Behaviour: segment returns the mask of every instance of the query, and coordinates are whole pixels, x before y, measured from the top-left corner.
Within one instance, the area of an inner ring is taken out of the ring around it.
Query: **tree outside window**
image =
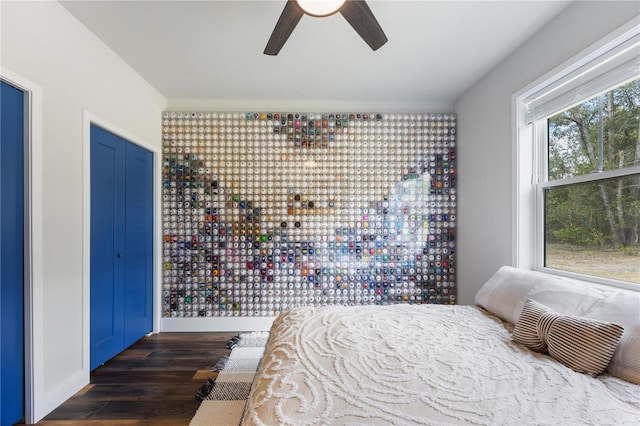
[[[547,180],[541,185],[544,202],[544,267],[552,268],[640,284],[640,79],[636,79],[591,98],[546,119]]]

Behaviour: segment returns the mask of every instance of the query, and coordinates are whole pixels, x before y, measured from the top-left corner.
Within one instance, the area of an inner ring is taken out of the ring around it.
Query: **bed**
[[[412,305],[299,307],[282,314],[274,321],[261,365],[253,383],[243,419],[244,425],[367,424],[551,424],[636,425],[640,420],[640,300],[638,293],[588,286],[583,283],[503,266],[477,293],[474,306]],[[536,319],[551,324],[543,338],[545,347],[530,349],[531,325]],[[577,336],[577,354],[567,352],[566,342]],[[567,321],[580,322],[575,330],[570,326],[556,326]],[[580,362],[588,364],[582,372]],[[578,368],[572,364],[577,358]]]

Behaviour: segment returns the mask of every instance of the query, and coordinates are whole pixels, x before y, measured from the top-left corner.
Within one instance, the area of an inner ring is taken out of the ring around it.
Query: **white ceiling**
[[[433,1],[367,0],[390,41],[374,53],[339,14],[324,18],[303,17],[278,56],[267,56],[262,53],[286,0],[239,1],[60,1],[75,16],[169,100],[170,105],[206,105],[210,103],[252,103],[287,102],[293,105],[315,102],[352,102],[376,105],[422,106],[450,108],[454,100],[569,4],[565,1]]]

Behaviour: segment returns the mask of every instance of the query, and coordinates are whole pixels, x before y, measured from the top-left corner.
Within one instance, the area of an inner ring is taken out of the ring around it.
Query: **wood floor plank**
[[[82,394],[74,397],[77,402],[90,401],[101,401],[105,402],[139,400],[152,400],[171,399],[192,401],[195,395],[193,382],[187,383],[155,384],[147,384],[143,386],[132,385],[126,386],[118,384],[93,385],[92,389]],[[200,384],[204,383],[205,379]]]
[[[218,372],[214,372],[207,369],[208,370],[200,370],[196,371],[196,372],[192,378],[192,381],[196,381],[202,383],[207,382],[205,381],[210,378],[213,379],[217,378]]]
[[[129,419],[107,420],[81,420],[77,421],[71,420],[43,420],[37,424],[41,426],[121,426],[188,426],[191,419]]]
[[[220,359],[231,352],[225,345],[237,333],[163,333],[144,337],[123,352],[92,372],[89,384],[75,395],[43,419],[38,425],[49,426],[125,426],[134,425],[175,426],[188,425],[200,404],[194,396],[208,378],[215,378],[217,374],[210,370]]]
[[[135,383],[139,384],[144,383],[177,383],[189,381],[192,374],[188,371],[150,370],[135,370],[125,371],[118,369],[119,370],[102,371],[92,376],[92,383],[97,384],[120,384]]]
[[[129,358],[114,358],[107,364],[101,366],[96,370],[96,374],[102,375],[106,369],[111,370],[123,370],[130,369],[128,370],[136,369],[163,369],[168,367],[172,363],[172,359],[148,357],[143,359]]]
[[[144,359],[148,357],[153,354],[153,351],[148,349],[138,350],[140,349],[130,349],[120,354],[115,358],[113,359]]]
[[[193,397],[190,401],[168,399],[148,400],[138,400],[134,401],[126,400],[109,402],[105,404],[96,412],[90,417],[95,420],[140,418],[147,419],[184,419],[191,418],[201,403],[197,402]]]
[[[44,420],[62,420],[77,421],[90,419],[93,415],[106,405],[109,402],[103,401],[86,401],[73,397],[70,399],[47,416],[46,416]]]

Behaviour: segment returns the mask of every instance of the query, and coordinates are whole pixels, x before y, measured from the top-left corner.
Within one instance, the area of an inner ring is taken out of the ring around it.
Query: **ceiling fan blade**
[[[384,45],[388,40],[380,25],[373,14],[373,13],[364,0],[347,0],[340,10],[340,12],[353,28],[374,51]]]
[[[285,43],[304,14],[302,10],[296,5],[294,0],[288,0],[278,20],[264,51],[264,54],[269,55],[277,55]]]

